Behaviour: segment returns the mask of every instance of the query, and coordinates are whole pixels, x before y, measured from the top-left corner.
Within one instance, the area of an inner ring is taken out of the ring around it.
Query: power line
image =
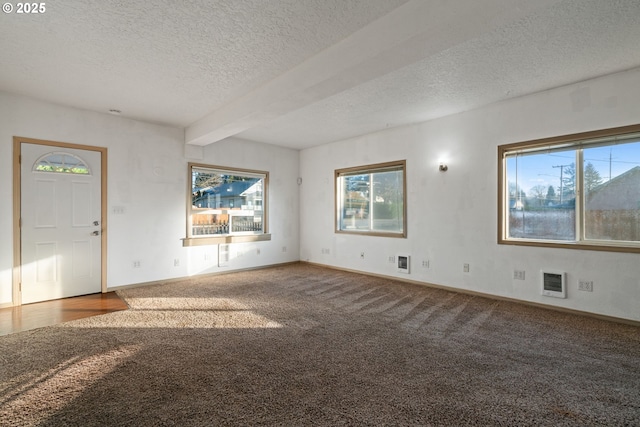
[[[568,167],[573,165],[571,164],[567,164],[565,165],[556,165],[551,167],[554,168],[560,168],[560,204],[562,204],[563,200],[563,171],[565,167]]]

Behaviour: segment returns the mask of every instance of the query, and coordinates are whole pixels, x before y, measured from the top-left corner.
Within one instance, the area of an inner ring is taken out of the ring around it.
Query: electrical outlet
[[[283,254],[285,252],[287,252],[287,247],[286,246],[282,246],[282,250]]]
[[[141,266],[141,261],[137,260],[135,261],[133,261],[133,268],[140,268]]]
[[[525,280],[525,271],[523,270],[514,270],[513,273],[513,279],[516,280]]]
[[[468,263],[464,263],[463,266],[463,272],[465,273],[469,273],[470,271],[470,265]]]
[[[579,280],[578,283],[578,290],[590,292],[593,292],[593,281],[587,280]]]
[[[330,249],[326,248],[322,248],[321,251],[322,254],[326,255],[330,254]]]
[[[361,252],[360,257],[362,259],[366,258],[365,257],[365,253],[363,252]]]
[[[261,252],[259,248],[256,249],[256,254],[259,255],[260,255]]]
[[[176,258],[175,260],[174,258],[174,267],[178,267],[180,264],[180,260]]]
[[[388,262],[391,263],[395,263],[395,256],[389,256],[388,258]]]
[[[427,260],[422,260],[422,267],[426,269],[430,269],[430,260],[426,259]]]

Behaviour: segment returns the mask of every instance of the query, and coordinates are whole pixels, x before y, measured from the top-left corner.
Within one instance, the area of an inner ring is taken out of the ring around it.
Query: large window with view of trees
[[[185,245],[262,240],[267,236],[266,208],[268,172],[194,164],[189,164],[189,192],[187,234]]]
[[[336,170],[335,174],[336,190],[336,232],[399,237],[406,237],[406,185],[405,174],[406,164],[404,160],[379,164]]]
[[[640,252],[640,125],[507,145],[499,147],[499,213],[499,243],[538,245],[550,245],[580,248]]]

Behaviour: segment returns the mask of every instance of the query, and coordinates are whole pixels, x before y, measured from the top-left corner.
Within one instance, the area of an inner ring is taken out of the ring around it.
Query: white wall
[[[108,262],[107,281],[110,288],[119,286],[198,274],[293,261],[298,259],[298,151],[239,140],[222,141],[203,150],[198,147],[188,147],[189,159],[185,154],[183,129],[155,125],[104,114],[63,107],[0,92],[0,307],[12,302],[12,225],[13,136],[108,147]],[[181,239],[185,236],[187,161],[194,161],[270,171],[271,185],[270,227],[273,240],[232,247],[232,259],[226,268],[217,268],[212,262],[217,262],[217,247],[184,248]],[[133,268],[133,261],[140,261],[140,268]]]
[[[420,124],[388,130],[344,141],[304,150],[300,153],[300,167],[302,179],[300,209],[301,232],[300,259],[316,263],[397,277],[512,298],[640,321],[640,254],[508,246],[497,244],[497,145],[639,123],[640,115],[640,70],[633,70],[496,104],[476,110]],[[408,239],[357,236],[334,233],[334,198],[333,175],[335,169],[387,161],[407,159],[408,195]],[[539,272],[543,267],[568,272],[568,298],[564,300],[540,296]],[[409,276],[395,271],[395,265],[387,260],[399,252],[408,252],[412,257],[412,270]],[[577,291],[577,279],[594,280],[594,292]],[[526,280],[513,280],[513,269],[526,270]],[[439,160],[445,160],[450,167],[447,173],[438,172]],[[463,263],[470,263],[470,273],[463,273]],[[430,269],[422,267],[422,260],[429,260]]]

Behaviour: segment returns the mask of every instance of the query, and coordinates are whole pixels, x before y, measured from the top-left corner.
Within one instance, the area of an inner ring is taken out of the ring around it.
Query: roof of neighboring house
[[[195,188],[194,190],[203,192],[201,194],[220,194],[221,197],[229,197],[240,196],[257,182],[254,180],[249,180],[247,181],[234,181],[229,183],[225,183],[215,187]]]
[[[586,210],[613,209],[640,209],[640,166],[637,166],[592,189],[588,194]]]

